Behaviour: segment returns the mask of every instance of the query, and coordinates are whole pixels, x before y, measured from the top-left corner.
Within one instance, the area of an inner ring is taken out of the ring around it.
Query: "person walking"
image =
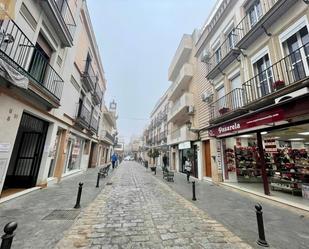
[[[190,161],[189,160],[188,158],[185,162],[185,167],[187,178],[187,182],[190,183],[190,176],[192,168],[192,165]]]
[[[112,167],[114,170],[115,166],[115,165],[118,159],[116,154],[114,153],[111,158],[112,163]]]
[[[166,171],[167,170],[167,166],[168,158],[165,153],[163,156],[163,160],[162,158],[163,162],[163,171]]]

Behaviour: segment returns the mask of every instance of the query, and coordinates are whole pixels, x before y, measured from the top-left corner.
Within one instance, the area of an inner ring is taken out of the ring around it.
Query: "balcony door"
[[[33,52],[30,64],[29,71],[30,75],[38,82],[41,84],[44,84],[45,75],[46,75],[51,56],[52,56],[52,49],[44,37],[40,34],[39,35],[36,44],[34,48],[34,52]]]
[[[233,109],[234,110],[243,106],[243,98],[242,83],[241,81],[240,74],[237,74],[237,75],[233,77],[230,81],[231,81],[231,86],[233,94],[232,92],[231,96],[231,102]]]
[[[255,63],[254,64],[255,75],[256,75],[255,79],[257,84],[256,83],[257,90],[259,97],[262,97],[267,95],[272,92],[273,76],[272,70],[270,66],[269,54],[266,54]]]
[[[262,9],[262,8],[260,0],[256,0],[258,1],[254,1],[254,3],[248,8],[247,13],[249,23],[249,27],[251,28],[259,21],[263,14]]]
[[[287,63],[289,63],[290,73],[289,77],[293,79],[293,82],[300,80],[308,76],[309,76],[308,60],[309,58],[309,37],[307,27],[305,26],[296,33],[291,36],[283,43],[283,47],[285,48],[285,53],[289,55],[285,61]]]

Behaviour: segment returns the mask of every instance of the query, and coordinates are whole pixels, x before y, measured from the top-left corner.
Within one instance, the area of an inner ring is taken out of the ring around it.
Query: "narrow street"
[[[149,170],[146,172],[142,166],[134,162],[125,162],[118,168],[108,184],[98,196],[96,200],[87,207],[76,222],[68,231],[65,236],[57,245],[56,249],[85,248],[100,249],[107,248],[120,249],[130,248],[134,249],[143,248],[190,248],[194,249],[205,248],[252,248],[216,221],[212,219],[205,213],[197,208],[191,203],[173,191],[164,183],[153,177]]]

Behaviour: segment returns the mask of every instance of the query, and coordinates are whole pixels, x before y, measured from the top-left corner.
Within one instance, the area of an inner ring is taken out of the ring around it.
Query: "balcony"
[[[98,131],[98,127],[99,121],[98,117],[94,117],[96,116],[92,114],[91,118],[90,125],[89,127],[92,132],[97,133]]]
[[[242,110],[242,108],[244,105],[244,96],[243,89],[237,88],[232,91],[216,101],[212,103],[210,112],[211,116],[210,119],[213,123],[214,120],[219,121],[220,121],[220,118],[225,118],[225,120],[229,114],[230,119],[232,114],[237,115],[239,115]]]
[[[243,84],[244,95],[245,105],[257,105],[261,106],[266,105],[270,102],[273,102],[273,99],[308,86],[309,68],[308,60],[309,50],[309,42],[307,44],[299,48],[282,59],[255,76]]]
[[[104,130],[101,135],[100,138],[102,140],[106,142],[111,145],[113,145],[115,140],[114,136],[109,133],[108,131]]]
[[[249,14],[246,15],[235,28],[236,46],[237,47],[242,49],[246,49],[260,37],[264,33],[268,34],[267,30],[273,23],[277,21],[279,17],[283,15],[289,8],[298,1],[284,0],[268,0],[266,1],[262,1],[263,3],[261,14],[254,19],[250,18]]]
[[[98,78],[90,61],[86,61],[86,65],[85,70],[82,76],[83,81],[86,88],[86,90],[91,91],[89,92],[94,92],[96,87],[97,81],[98,83]]]
[[[295,3],[294,1],[280,0],[270,0],[268,1],[263,1],[262,11],[260,16],[256,16],[256,20],[253,21],[248,14],[242,19],[234,29],[230,38],[226,38],[218,49],[217,51],[220,51],[220,55],[214,53],[206,63],[207,67],[207,71],[206,75],[208,79],[213,80],[217,76],[223,72],[225,68],[229,66],[240,54],[240,49],[246,49],[264,33],[267,33],[267,29],[287,10]]]
[[[226,95],[213,103],[211,107],[211,122],[216,123],[233,117],[246,112],[253,111],[259,108],[265,107],[274,103],[276,99],[285,96],[284,99],[288,99],[289,94],[297,91],[297,96],[306,95],[308,91],[303,89],[309,86],[308,77],[309,79],[309,64],[308,60],[309,52],[309,42],[307,44],[299,48],[274,64],[264,70],[247,81],[242,85],[242,89],[236,89]]]
[[[102,91],[99,83],[97,81],[96,85],[95,90],[93,93],[93,99],[95,104],[100,105],[102,101],[103,95],[103,91]]]
[[[64,46],[69,47],[73,46],[73,39],[76,27],[76,24],[69,4],[67,0],[44,0],[40,2],[42,2],[42,6],[46,13],[46,14],[51,21],[56,30],[59,37]]]
[[[76,120],[78,124],[79,124],[84,128],[88,129],[90,125],[91,119],[91,111],[83,104],[82,103],[79,107],[77,118]]]
[[[184,64],[179,72],[179,74],[175,81],[174,80],[173,85],[170,91],[170,95],[169,98],[170,100],[174,100],[178,97],[183,93],[183,89],[187,89],[188,88],[188,84],[192,78],[193,76],[193,68],[191,64],[187,63],[185,64]]]
[[[23,32],[16,23],[7,16],[0,24],[0,57],[4,62],[4,74],[10,75],[8,81],[12,82],[12,78],[21,78],[17,75],[20,74],[26,77],[29,79],[29,84],[25,87],[16,89],[16,93],[20,94],[22,97],[27,96],[31,98],[34,101],[50,108],[58,108],[60,105],[60,100],[62,95],[63,85],[63,80],[49,63],[49,60],[42,53],[39,48],[34,45]],[[4,15],[6,14],[2,13],[0,14]]]
[[[168,135],[167,138],[167,144],[169,145],[176,144],[182,142],[189,141],[193,141],[197,139],[197,134],[192,132],[188,130],[187,126],[185,125],[180,128],[175,130]]]
[[[211,80],[223,72],[223,70],[227,67],[238,57],[240,53],[239,49],[235,48],[235,36],[233,33],[232,38],[228,38],[224,40],[220,47],[219,46],[218,51],[220,51],[220,55],[218,56],[215,52],[206,63],[207,77],[207,78]]]
[[[174,121],[183,117],[187,117],[188,113],[189,106],[193,106],[194,104],[194,98],[192,93],[184,93],[177,101],[173,103],[171,108],[168,114],[168,122],[174,122]]]
[[[171,63],[169,67],[168,73],[168,77],[169,81],[175,81],[180,70],[183,66],[183,65],[189,61],[190,55],[193,47],[193,43],[191,35],[184,34],[186,35],[183,35],[182,39],[178,47]]]

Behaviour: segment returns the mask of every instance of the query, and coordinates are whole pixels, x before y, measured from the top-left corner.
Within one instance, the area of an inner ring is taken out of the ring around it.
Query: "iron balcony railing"
[[[238,48],[238,44],[249,32],[259,21],[279,0],[269,0],[267,1],[263,1],[263,8],[261,4],[260,12],[256,11],[255,10],[254,15],[246,14],[244,18],[239,22],[235,28],[231,31],[230,36],[225,39],[217,50],[213,52],[212,56],[208,60],[206,65],[208,75],[232,50]]]
[[[90,128],[97,132],[98,128],[99,121],[98,117],[96,117],[92,114],[90,125]]]
[[[85,70],[83,74],[83,76],[87,81],[90,86],[91,89],[94,90],[97,82],[98,80],[98,78],[95,72],[91,62],[86,62],[86,65]]]
[[[102,91],[99,83],[97,81],[94,93],[94,95],[96,99],[98,104],[100,104],[102,101],[103,95],[103,91]]]
[[[245,101],[247,105],[262,98],[275,92],[279,91],[283,88],[290,85],[309,77],[309,67],[308,63],[309,59],[309,42],[307,44],[295,50],[291,53],[279,61],[257,74],[252,78],[244,83],[243,88],[245,95]]]
[[[114,136],[112,135],[107,131],[106,132],[105,137],[111,141],[113,142],[114,140]]]
[[[234,111],[240,108],[244,105],[243,89],[239,88],[236,88],[229,93],[224,96],[220,98],[211,105],[211,119],[215,119],[228,113],[232,111]]]
[[[91,125],[90,124],[91,118],[91,111],[83,104],[81,104],[79,110],[78,114],[78,118],[87,126]]]
[[[253,12],[254,14],[247,13],[244,17],[238,24],[235,28],[234,30],[235,34],[236,44],[240,41],[248,34],[250,30],[252,30],[261,19],[265,16],[278,1],[283,1],[281,0],[269,0],[265,1],[260,1],[260,10],[256,10]]]
[[[236,36],[233,30],[231,36],[226,38],[222,43],[220,47],[216,50],[217,52],[218,53],[214,52],[207,62],[206,65],[207,74],[209,74],[229,53],[231,51],[234,49],[235,49],[236,40]]]
[[[309,42],[303,46],[295,50],[291,53],[271,66],[260,72],[244,83],[240,89],[236,89],[214,102],[211,106],[211,119],[215,119],[228,113],[236,110],[277,92],[288,86],[295,84],[309,77]]]
[[[67,1],[68,0],[52,0],[55,1],[57,7],[69,32],[71,36],[71,39],[73,39],[74,33],[76,28],[76,24],[70,7]]]
[[[0,21],[0,48],[1,58],[4,60],[21,73],[29,78],[33,82],[42,87],[59,101],[61,98],[63,87],[63,80],[49,63],[48,59],[40,50],[40,49],[33,44],[14,21],[9,18],[2,10],[0,10],[3,20]]]

